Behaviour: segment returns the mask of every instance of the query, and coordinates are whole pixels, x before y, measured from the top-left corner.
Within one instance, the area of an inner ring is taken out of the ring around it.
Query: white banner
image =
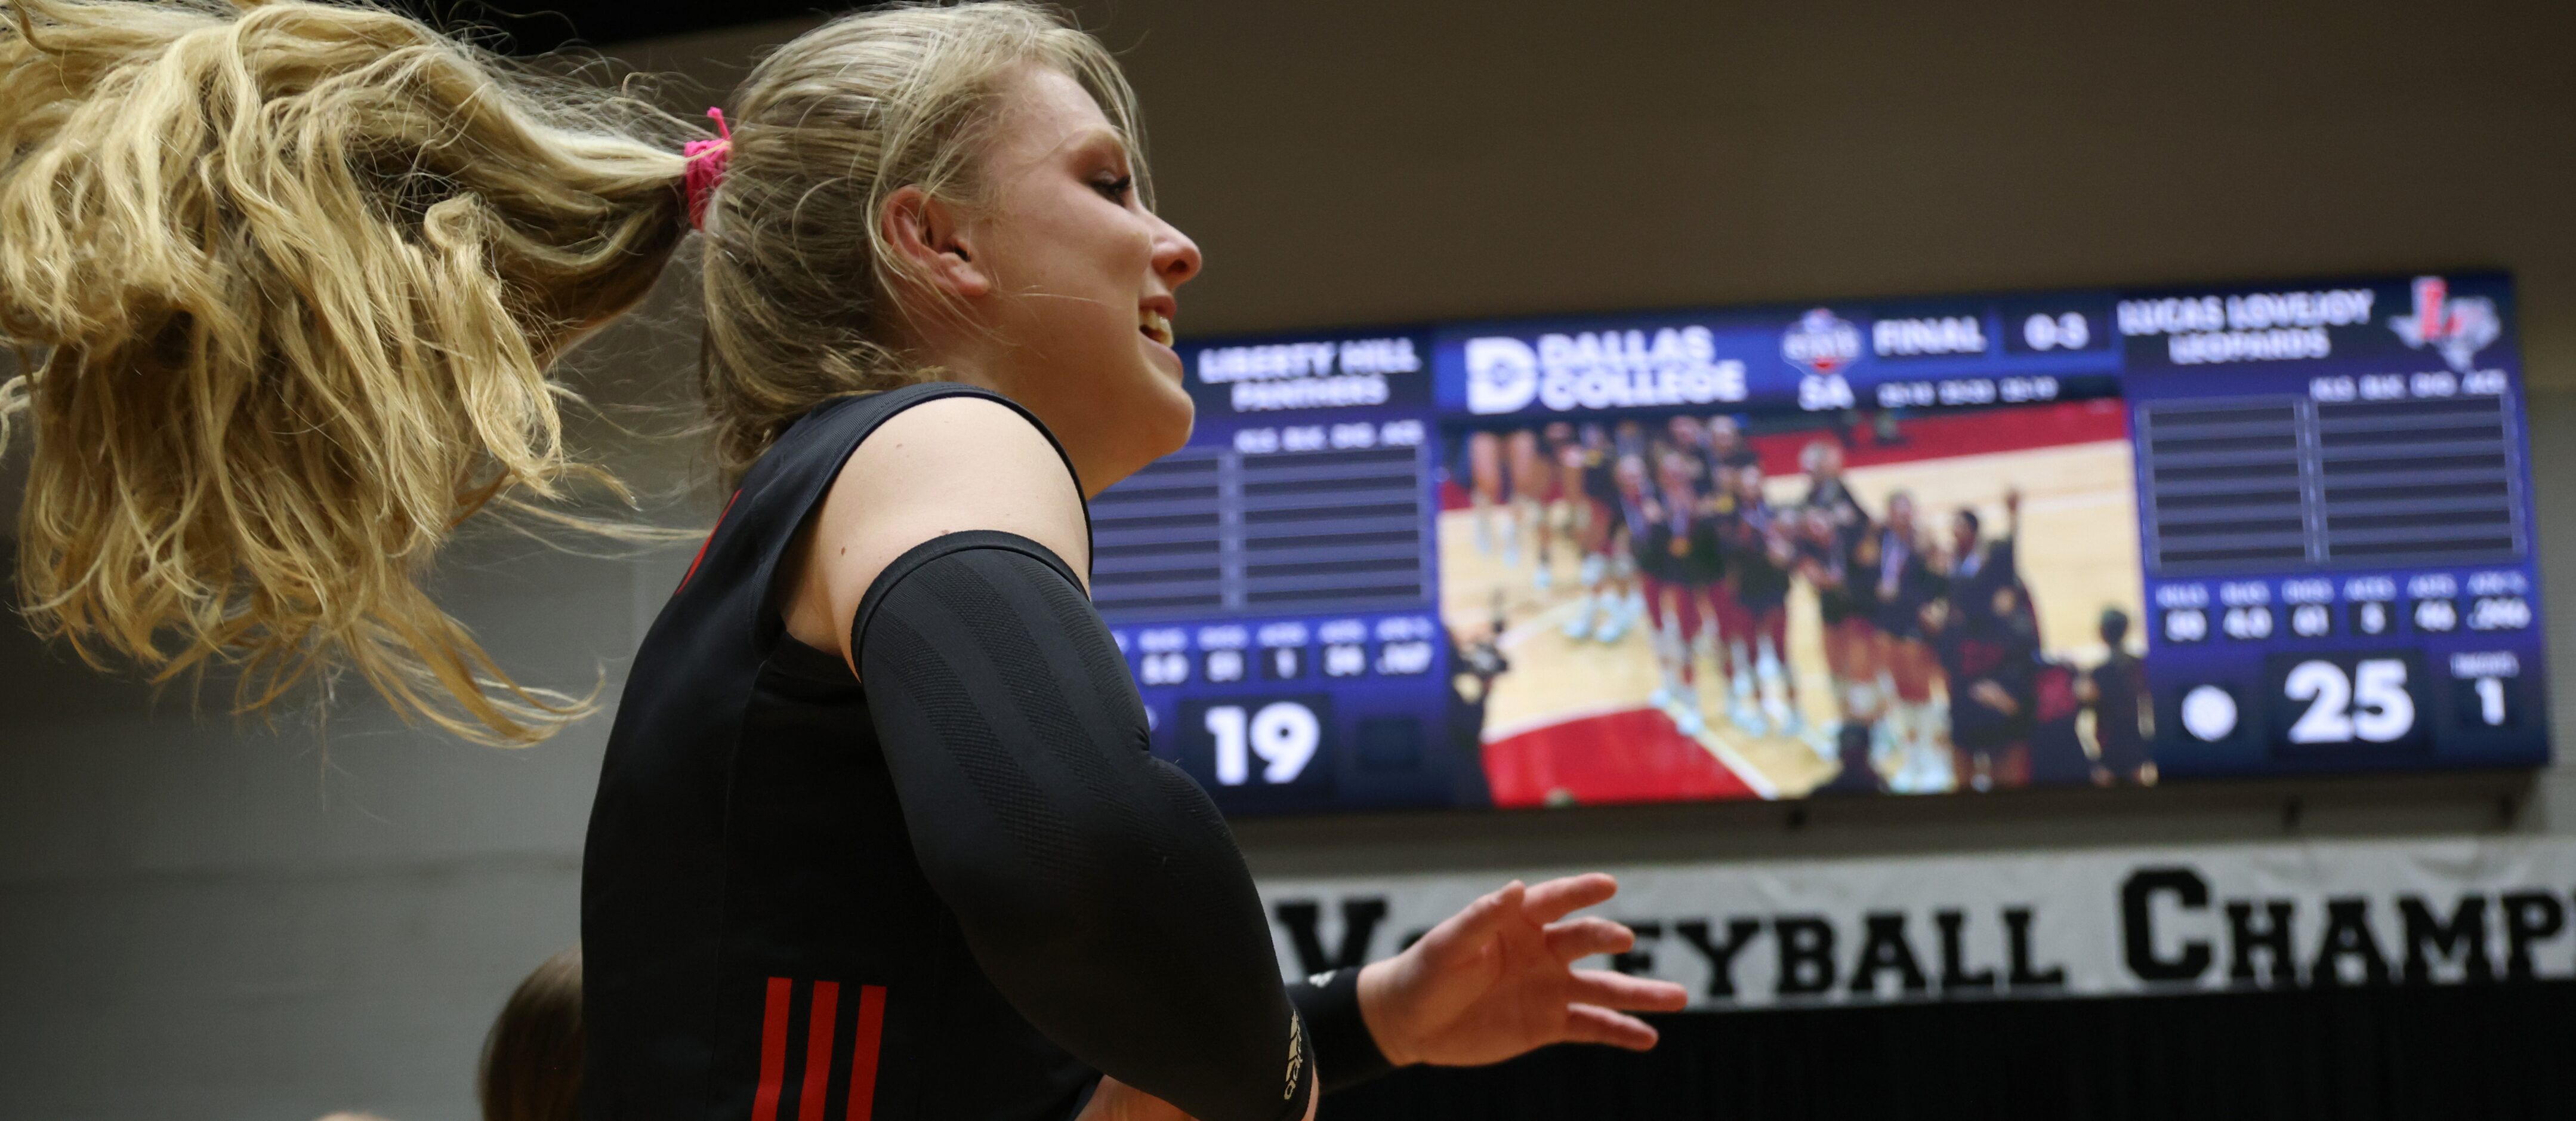
[[[1683,983],[1703,1010],[1918,1000],[2112,995],[2258,987],[2576,977],[2576,937],[2568,912],[2576,882],[2576,838],[2443,839],[2384,842],[2322,842],[1618,868],[1620,896],[1597,912],[1635,927],[1640,939],[1632,953],[1586,963]],[[1282,967],[1301,975],[1391,955],[1509,874],[1446,874],[1263,881]],[[1583,868],[1524,873],[1530,882]]]

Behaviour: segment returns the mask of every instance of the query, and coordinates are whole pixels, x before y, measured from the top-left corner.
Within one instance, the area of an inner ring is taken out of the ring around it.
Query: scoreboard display
[[[2508,276],[2448,275],[2130,291],[2087,291],[1441,324],[1195,342],[1179,347],[1199,420],[1190,445],[1095,499],[1094,591],[1153,718],[1153,744],[1237,813],[1975,792],[2048,784],[2150,784],[2213,776],[2543,765],[2549,750],[2527,439]]]

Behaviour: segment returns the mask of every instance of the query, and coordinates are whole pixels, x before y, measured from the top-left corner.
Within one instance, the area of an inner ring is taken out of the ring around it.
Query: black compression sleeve
[[[1309,1044],[1279,981],[1266,918],[1230,833],[1205,793],[1172,766],[1147,754],[1147,716],[1110,635],[1060,558],[1019,535],[980,531],[941,536],[899,557],[870,588],[852,624],[855,659],[919,862],[994,984],[1032,1024],[1086,1063],[1206,1121],[1277,1121],[1300,1118],[1313,1088]]]
[[[1365,1082],[1393,1069],[1361,1015],[1358,997],[1359,967],[1346,967],[1288,986],[1289,999],[1298,1010],[1312,1038],[1316,1062],[1324,1079],[1324,1092],[1337,1092]]]

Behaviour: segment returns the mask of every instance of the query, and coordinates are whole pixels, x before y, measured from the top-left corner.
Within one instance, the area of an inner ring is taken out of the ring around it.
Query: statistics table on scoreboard
[[[1095,500],[1095,597],[1136,674],[1159,753],[1188,769],[1231,811],[1285,812],[1404,806],[1551,805],[1910,789],[1889,756],[1940,752],[1951,790],[1988,780],[1986,746],[2015,785],[2337,771],[2541,765],[2549,754],[2526,428],[2508,277],[2472,274],[2140,291],[2087,291],[1463,323],[1185,344],[1180,350],[1200,420],[1190,445]],[[1920,551],[1948,596],[1929,617],[1853,617],[1847,593],[1884,557],[1861,537]],[[1752,542],[1701,572],[1640,553],[1647,511],[1685,521],[1698,510]],[[1780,622],[1740,607],[1766,542],[1790,585]],[[1932,670],[1912,726],[1888,715],[1912,695],[1886,669],[1916,646]],[[1819,464],[1856,513],[1820,528]]]

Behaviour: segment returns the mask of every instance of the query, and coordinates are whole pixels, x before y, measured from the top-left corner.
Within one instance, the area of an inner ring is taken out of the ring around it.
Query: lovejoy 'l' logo
[[[2411,349],[2433,348],[2455,372],[2471,373],[2476,353],[2497,340],[2501,333],[2500,319],[2492,301],[2484,297],[2448,298],[2446,282],[2438,276],[2423,276],[2413,281],[2413,315],[2391,316],[2390,326]]]

